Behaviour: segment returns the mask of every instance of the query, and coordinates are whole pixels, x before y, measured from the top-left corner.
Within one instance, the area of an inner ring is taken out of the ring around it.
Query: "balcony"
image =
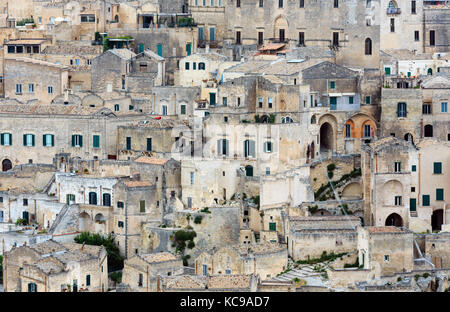
[[[387,14],[389,15],[393,15],[400,14],[401,12],[400,8],[387,8]]]
[[[220,48],[219,45],[219,41],[213,40],[198,40],[198,48],[205,48],[208,43],[209,45],[209,47],[214,49],[215,48]]]

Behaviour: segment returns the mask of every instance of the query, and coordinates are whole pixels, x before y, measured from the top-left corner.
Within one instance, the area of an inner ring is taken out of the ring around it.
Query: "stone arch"
[[[443,218],[443,209],[438,209],[434,210],[431,217],[432,231],[440,231],[442,230]]]
[[[114,18],[114,20],[117,24],[119,21],[119,16],[116,14]]]
[[[12,169],[12,164],[11,160],[10,160],[6,158],[2,162],[2,171],[4,172],[8,171]]]
[[[79,214],[79,228],[80,232],[90,231],[92,223],[92,221],[90,215],[84,211]]]
[[[94,219],[96,223],[101,223],[106,222],[106,220],[105,216],[101,213],[98,213],[96,214]]]
[[[90,94],[86,96],[81,100],[81,105],[90,107],[89,106],[93,105],[96,107],[102,107],[104,106],[104,102],[102,98],[98,96],[93,94]]]
[[[333,128],[330,123],[326,122],[321,125],[320,130],[320,151],[323,152],[327,152],[330,150],[334,150],[334,141]]]
[[[289,28],[289,25],[287,19],[283,15],[279,15],[279,16],[275,18],[274,23],[274,27],[273,38],[283,39],[281,36],[280,38],[281,32],[282,29],[284,32],[284,38],[286,38],[286,33]]]
[[[402,227],[403,225],[403,221],[402,217],[398,214],[396,213],[392,213],[386,218],[385,223],[386,226],[391,226]]]
[[[316,124],[317,120],[316,119],[316,115],[313,115],[311,118],[311,124]]]
[[[384,184],[382,188],[382,194],[381,198],[383,198],[383,204],[386,206],[394,206],[395,204],[395,196],[402,196],[403,198],[403,186],[401,182],[397,180],[390,180],[385,183]]]
[[[357,199],[362,197],[362,188],[360,183],[356,182],[350,182],[343,188],[341,197],[344,199]]]
[[[410,142],[414,144],[414,142],[413,135],[410,133],[406,133],[404,137],[405,141],[406,141]]]
[[[345,124],[344,127],[344,132],[343,130],[344,137],[349,138],[354,138],[355,136],[355,124],[353,120],[352,119],[348,119]],[[347,129],[349,126],[349,135],[347,136],[348,133],[347,132],[348,130]]]
[[[270,119],[268,115],[262,115],[260,118],[260,123],[269,123],[269,119]]]
[[[364,121],[361,126],[361,138],[373,138],[375,134],[376,126],[374,122],[372,120],[368,119]],[[369,126],[370,126],[370,131],[367,133],[366,132],[366,125]],[[370,134],[370,136],[367,136],[366,134]]]

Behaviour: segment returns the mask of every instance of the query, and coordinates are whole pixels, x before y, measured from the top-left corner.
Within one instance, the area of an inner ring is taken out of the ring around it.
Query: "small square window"
[[[23,202],[23,206],[28,206],[28,199],[25,199],[24,197]]]
[[[416,165],[412,165],[412,172],[416,172]]]
[[[411,187],[411,192],[415,192],[415,187]]]
[[[385,255],[384,257],[384,261],[387,262],[389,262],[390,258],[389,255]]]

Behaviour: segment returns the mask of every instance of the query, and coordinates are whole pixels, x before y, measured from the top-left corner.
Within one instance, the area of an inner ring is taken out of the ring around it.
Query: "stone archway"
[[[275,19],[274,24],[274,33],[273,38],[277,38],[279,41],[284,42],[287,38],[287,32],[289,28],[289,26],[287,20],[284,16],[279,16]]]
[[[320,152],[328,152],[329,150],[333,150],[334,144],[333,145],[334,140],[333,129],[331,125],[327,122],[326,122],[321,125],[320,130]]]
[[[403,220],[400,215],[399,215],[396,213],[392,213],[386,218],[385,225],[387,226],[391,226],[402,227],[403,225]]]
[[[84,232],[92,230],[91,229],[92,221],[90,216],[88,213],[84,212],[81,212],[79,216],[79,228],[80,232]]]
[[[414,144],[413,137],[411,133],[406,133],[404,137],[405,140]]]
[[[438,209],[433,211],[431,219],[432,227],[432,231],[441,231],[443,222],[443,209]]]
[[[4,159],[2,162],[2,170],[3,172],[8,171],[12,169],[12,162],[8,159]]]

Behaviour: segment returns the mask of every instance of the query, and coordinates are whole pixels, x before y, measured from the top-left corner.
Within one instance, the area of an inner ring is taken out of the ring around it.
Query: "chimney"
[[[209,53],[209,43],[206,43],[205,48],[205,53]]]

